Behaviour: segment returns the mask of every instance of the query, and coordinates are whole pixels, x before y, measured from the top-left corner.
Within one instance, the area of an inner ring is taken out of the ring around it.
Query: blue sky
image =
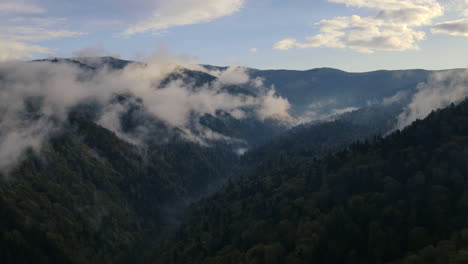
[[[199,63],[219,65],[238,65],[266,69],[307,69],[319,67],[331,67],[351,71],[366,71],[380,69],[401,69],[414,68],[439,69],[468,67],[468,0],[241,0],[83,0],[79,1],[55,0],[0,0],[0,60],[40,58],[49,56],[66,57],[81,55],[115,55],[129,59],[140,59],[150,55],[159,46],[163,45],[174,54],[195,58]]]

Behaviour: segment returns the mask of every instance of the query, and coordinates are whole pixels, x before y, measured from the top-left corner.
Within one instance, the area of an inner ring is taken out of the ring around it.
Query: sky
[[[0,61],[23,60],[52,57],[101,56],[114,56],[126,59],[143,60],[160,47],[164,47],[174,54],[193,59],[202,64],[223,65],[237,65],[263,69],[293,69],[302,70],[321,67],[330,67],[355,72],[369,71],[381,69],[407,69],[414,68],[435,69],[468,68],[468,0],[233,0],[22,0],[0,0]]]

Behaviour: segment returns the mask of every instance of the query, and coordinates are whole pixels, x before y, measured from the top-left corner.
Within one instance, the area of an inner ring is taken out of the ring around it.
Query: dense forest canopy
[[[468,101],[460,102],[466,89],[462,70],[435,72],[418,70],[400,71],[382,71],[358,74],[329,69],[305,71],[264,71],[234,67],[228,68],[194,65],[188,68],[146,64],[105,57],[101,58],[59,59],[0,64],[0,178],[0,262],[5,263],[264,263],[466,263],[468,254],[467,219],[464,209],[467,205],[466,176],[468,172]],[[343,96],[336,95],[347,88]]]
[[[230,182],[215,194],[194,205],[186,216],[179,232],[169,237],[166,246],[155,255],[156,263],[465,263],[467,259],[467,215],[468,135],[468,100],[461,104],[434,112],[425,121],[418,121],[404,130],[396,132],[390,136],[353,144],[345,150],[319,158],[311,156],[305,160],[292,154],[281,157],[287,160],[281,163],[267,162],[259,164],[239,180]]]

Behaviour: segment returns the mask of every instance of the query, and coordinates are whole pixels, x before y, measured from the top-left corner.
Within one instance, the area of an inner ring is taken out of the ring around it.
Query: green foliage
[[[458,105],[433,113],[425,120],[416,122],[410,127],[384,138],[373,138],[392,126],[392,110],[372,111],[321,124],[301,126],[246,155],[239,165],[237,157],[228,146],[222,144],[205,147],[175,138],[168,141],[158,137],[171,131],[156,132],[144,149],[129,144],[79,114],[72,114],[67,128],[48,142],[38,154],[29,153],[27,159],[1,180],[0,189],[0,263],[207,263],[258,264],[301,263],[388,263],[395,264],[418,263],[468,263],[468,187],[468,101]],[[218,131],[259,143],[282,130],[271,131],[277,124],[267,122],[261,127],[252,120],[242,124],[220,113],[214,117],[207,116],[201,121]],[[209,192],[213,195],[194,204],[181,220],[175,217],[188,201],[196,201]],[[257,129],[272,132],[263,139],[251,131]],[[366,119],[379,121],[366,125]],[[219,191],[212,192],[227,181]],[[132,128],[130,115],[127,126]],[[180,221],[180,229],[174,232]]]
[[[261,162],[245,176],[231,182],[213,195],[194,205],[184,218],[181,229],[168,239],[164,247],[153,255],[157,263],[370,263],[465,263],[468,246],[463,240],[468,216],[466,209],[468,198],[468,102],[432,113],[425,121],[418,121],[403,131],[398,131],[385,138],[354,144],[346,150],[320,158],[304,155],[283,155],[280,162]],[[282,151],[281,145],[269,150],[274,155]]]
[[[149,242],[154,243],[156,238],[172,221],[172,214],[176,214],[180,201],[194,199],[207,190],[208,182],[221,182],[236,162],[236,156],[229,151],[218,148],[207,148],[194,144],[183,142],[175,142],[170,145],[150,145],[147,150],[139,149],[119,139],[111,132],[92,123],[74,116],[70,120],[70,126],[61,134],[51,140],[37,156],[32,154],[9,175],[2,178],[0,188],[0,263],[132,263],[145,262],[140,249],[150,247]]]

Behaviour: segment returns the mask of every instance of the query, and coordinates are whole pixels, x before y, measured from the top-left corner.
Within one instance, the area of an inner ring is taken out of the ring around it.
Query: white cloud
[[[357,110],[359,110],[359,108],[355,107],[348,107],[344,108],[334,109],[332,111],[332,115],[334,116],[338,116],[343,114],[353,112]]]
[[[468,37],[468,18],[463,18],[465,19],[460,19],[436,24],[433,28],[431,32],[438,34],[446,34],[454,36],[463,36]]]
[[[161,51],[145,63],[134,63],[119,71],[101,70],[85,79],[78,77],[83,75],[83,70],[75,65],[64,63],[34,62],[0,62],[0,142],[0,171],[5,170],[21,158],[25,150],[30,148],[38,150],[44,141],[66,121],[69,111],[79,104],[92,100],[103,107],[103,111],[96,112],[98,122],[126,140],[136,143],[150,133],[144,123],[137,128],[136,135],[123,133],[120,121],[123,113],[127,113],[131,107],[129,103],[116,103],[112,98],[117,94],[129,94],[134,96],[136,102],[141,102],[144,113],[143,119],[157,118],[169,127],[184,131],[187,139],[202,143],[206,140],[225,139],[225,137],[198,125],[194,128],[194,120],[207,114],[215,115],[219,109],[240,119],[249,116],[261,119],[272,118],[287,122],[293,119],[289,115],[289,102],[276,94],[273,88],[257,87],[257,95],[231,93],[222,85],[256,82],[260,84],[260,80],[251,80],[245,68],[231,67],[224,71],[215,72],[220,80],[195,87],[195,83],[180,80],[175,80],[161,86],[166,77],[172,73],[184,74],[183,69],[207,70],[199,65]],[[36,113],[32,116],[26,100],[32,100],[38,104]]]
[[[322,100],[313,102],[308,106],[306,111],[300,116],[296,120],[296,124],[302,124],[311,122],[322,121],[328,121],[333,120],[342,115],[351,112],[358,110],[360,108],[350,106],[348,107],[337,107],[337,103],[336,99],[326,99]]]
[[[395,103],[400,102],[405,99],[408,98],[409,94],[407,91],[399,91],[394,95],[390,97],[384,98],[382,101],[382,105],[386,106],[391,105]]]
[[[50,53],[50,50],[44,47],[33,45],[28,44],[16,41],[8,40],[4,40],[0,39],[0,61],[27,59],[32,58],[34,54],[40,53],[41,54],[45,54]]]
[[[43,53],[41,54],[51,53],[51,50],[40,45],[32,44],[28,42],[35,42],[68,37],[77,37],[85,34],[86,33],[64,30],[54,30],[42,28],[28,27],[18,26],[4,27],[0,26],[0,61],[11,60],[28,59],[32,58],[34,54]]]
[[[0,3],[0,14],[9,14],[7,15],[14,14],[22,13],[27,14],[38,14],[45,13],[45,10],[39,7],[30,4],[13,2],[3,2],[5,3]]]
[[[210,74],[214,76],[218,77],[219,82],[224,85],[239,85],[248,83],[250,81],[250,77],[247,72],[247,69],[242,67],[234,66],[232,66],[227,69],[222,71],[219,70],[209,71]]]
[[[436,24],[432,29],[432,33],[437,34],[445,34],[455,36],[461,36],[468,37],[468,9],[466,9],[468,6],[468,0],[459,0],[454,3],[455,7],[453,8],[459,11],[459,10],[463,10],[461,13],[462,18],[454,20],[446,21]]]
[[[407,106],[405,110],[399,117],[399,121],[398,128],[403,128],[418,119],[422,119],[428,116],[431,111],[446,107],[450,104],[459,102],[465,99],[468,95],[468,71],[464,70],[465,71],[445,71],[432,74],[426,83],[419,84],[417,88],[418,89],[417,93],[413,96],[411,103]]]
[[[41,45],[33,44],[30,42],[38,42],[61,38],[76,37],[84,35],[86,33],[66,29],[67,23],[67,18],[54,18],[38,16],[14,16],[1,19],[0,32],[0,61],[11,60],[28,59],[32,58],[35,54],[50,54],[51,50]],[[28,5],[22,4],[0,4],[0,10],[6,11],[7,9],[11,9],[8,14],[20,13],[26,13],[29,9],[29,13],[34,13],[35,9]]]
[[[308,37],[305,42],[299,42],[294,39],[287,39],[277,42],[274,46],[275,49],[284,50],[295,48],[310,48],[323,47],[349,49],[365,53],[372,53],[379,50],[388,51],[402,51],[414,49],[418,49],[417,43],[425,38],[426,33],[416,28],[430,24],[433,19],[443,15],[443,8],[436,0],[408,0],[404,1],[398,0],[328,0],[331,2],[344,4],[350,7],[362,8],[374,10],[378,11],[377,15],[373,16],[363,17],[356,15],[345,17],[337,17],[330,19],[323,20],[316,24],[320,27],[320,32],[313,36]]]
[[[351,7],[366,8],[380,11],[376,18],[382,19],[392,23],[402,23],[408,25],[421,25],[430,24],[433,18],[441,16],[443,13],[443,7],[435,0],[361,0],[329,0],[330,2],[341,3]]]
[[[158,31],[177,26],[190,25],[208,22],[237,12],[243,7],[245,0],[206,0],[202,1],[198,0],[165,0],[162,4],[156,11],[152,17],[126,29],[125,34],[128,35],[150,31]]]
[[[281,50],[287,50],[292,48],[296,46],[297,46],[297,41],[296,39],[288,38],[290,39],[285,39],[278,42],[274,44],[274,49]]]
[[[60,38],[75,37],[85,35],[85,33],[81,32],[66,30],[56,30],[37,27],[27,26],[12,26],[10,27],[0,27],[0,37],[13,39],[20,41],[42,41]]]

